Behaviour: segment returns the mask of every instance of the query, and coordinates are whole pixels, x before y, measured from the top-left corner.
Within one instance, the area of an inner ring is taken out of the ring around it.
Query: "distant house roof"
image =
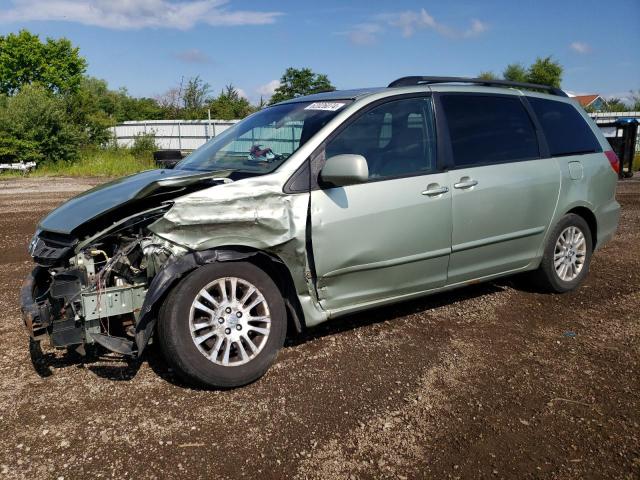
[[[600,95],[596,94],[591,94],[593,95],[579,95],[574,97],[583,107],[587,107],[593,103],[596,99],[600,98]]]

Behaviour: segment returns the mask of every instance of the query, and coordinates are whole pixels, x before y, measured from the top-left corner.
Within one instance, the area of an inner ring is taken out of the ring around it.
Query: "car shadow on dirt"
[[[508,286],[507,284],[501,285],[491,282],[471,285],[460,289],[434,294],[429,296],[390,305],[380,307],[331,320],[317,327],[305,330],[299,335],[288,337],[284,347],[297,346],[313,340],[351,330],[368,326],[374,324],[393,320],[417,313],[426,313],[430,310],[498,292],[505,290]]]
[[[111,353],[99,347],[89,347],[84,355],[77,352],[72,349],[67,349],[62,355],[56,351],[43,351],[39,342],[30,341],[29,348],[31,362],[34,369],[41,378],[47,378],[53,375],[56,370],[68,368],[86,368],[99,377],[115,381],[129,381],[135,377],[142,363],[140,360]]]
[[[426,297],[373,309],[328,321],[320,326],[304,330],[301,334],[288,334],[284,348],[296,347],[322,338],[388,321],[402,318],[412,314],[429,312],[429,310],[502,291],[508,287],[490,283],[475,284],[468,287],[448,292],[444,292]],[[157,346],[151,345],[146,351],[145,358],[153,372],[164,380],[176,386],[196,390],[210,390],[202,387],[195,386],[184,381],[174,374],[163,358]]]
[[[55,351],[44,352],[37,342],[30,342],[31,362],[37,374],[43,378],[50,377],[57,369],[74,368],[86,368],[98,377],[114,381],[132,381],[145,360],[154,373],[164,380],[178,387],[196,390],[203,389],[184,381],[175,374],[165,361],[156,345],[152,344],[146,348],[143,360],[111,353],[98,346],[88,348],[85,356],[70,349],[62,355]],[[315,328],[306,329],[300,334],[288,335],[285,344],[285,348],[295,347],[322,338],[419,313],[424,313],[430,310],[498,292],[513,286],[511,281],[502,281],[498,283],[482,283],[455,290],[357,313],[329,321]]]

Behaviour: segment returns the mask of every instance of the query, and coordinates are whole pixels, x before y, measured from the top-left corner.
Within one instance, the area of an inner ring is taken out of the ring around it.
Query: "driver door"
[[[369,167],[369,181],[361,184],[322,188],[311,192],[311,225],[313,250],[319,299],[324,309],[340,310],[375,301],[417,293],[443,286],[446,281],[448,263],[451,250],[451,193],[448,187],[448,174],[437,172],[435,130],[431,98],[423,96],[390,101],[368,109],[326,143],[324,158],[347,153],[363,154]]]

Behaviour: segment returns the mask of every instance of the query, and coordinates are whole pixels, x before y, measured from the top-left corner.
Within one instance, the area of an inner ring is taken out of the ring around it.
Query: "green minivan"
[[[587,275],[592,254],[614,236],[620,214],[615,192],[619,163],[604,137],[578,104],[556,87],[453,77],[404,77],[383,88],[326,92],[292,99],[260,110],[208,142],[170,170],[151,170],[102,185],[71,199],[41,220],[29,248],[37,266],[25,281],[21,294],[23,318],[34,347],[47,338],[54,347],[69,347],[83,354],[88,344],[126,355],[140,356],[153,337],[169,363],[185,380],[211,387],[235,387],[254,381],[268,370],[286,337],[330,319],[371,308],[526,271],[533,283],[550,292],[565,292],[577,288]]]

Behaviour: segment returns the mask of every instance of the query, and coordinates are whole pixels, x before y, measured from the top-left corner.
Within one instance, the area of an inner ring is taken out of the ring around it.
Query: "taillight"
[[[615,152],[611,150],[604,152],[606,156],[609,161],[612,168],[618,175],[620,171],[620,163],[618,158]]]

